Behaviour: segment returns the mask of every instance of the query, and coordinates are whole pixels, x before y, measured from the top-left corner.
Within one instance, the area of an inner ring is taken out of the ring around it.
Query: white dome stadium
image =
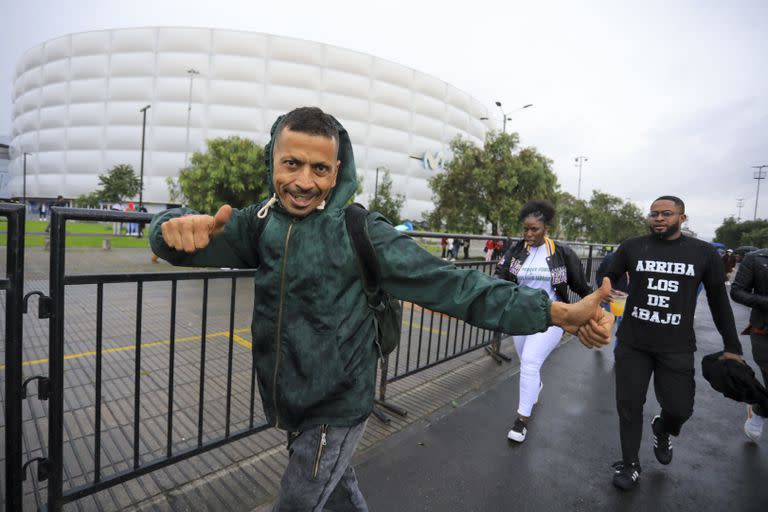
[[[238,135],[266,144],[272,122],[279,115],[298,106],[315,105],[337,117],[349,131],[354,147],[358,171],[364,175],[364,191],[358,199],[365,204],[373,194],[376,169],[386,168],[392,176],[394,191],[406,194],[402,217],[417,219],[433,207],[427,179],[440,170],[451,139],[459,134],[480,144],[488,127],[480,118],[488,115],[486,105],[439,79],[381,58],[325,44],[260,33],[200,28],[160,28],[152,27],[98,31],[66,35],[28,50],[16,66],[13,91],[12,132],[9,192],[22,195],[22,153],[27,153],[27,197],[74,197],[96,190],[99,176],[118,164],[130,164],[139,175],[142,137],[142,108],[147,107],[144,165],[144,202],[163,206],[169,199],[165,177],[176,176],[192,152],[206,149],[206,139]]]

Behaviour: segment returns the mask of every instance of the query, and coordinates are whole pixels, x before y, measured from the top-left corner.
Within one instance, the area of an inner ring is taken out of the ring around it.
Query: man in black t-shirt
[[[696,349],[693,325],[698,285],[703,283],[714,322],[724,341],[724,357],[743,362],[741,348],[725,286],[725,279],[722,262],[713,247],[708,243],[682,235],[681,226],[686,219],[684,202],[675,196],[662,196],[653,202],[648,217],[651,234],[630,239],[621,244],[606,274],[613,283],[628,271],[629,275],[628,296],[622,322],[617,332],[618,344],[615,351],[616,400],[619,418],[622,460],[614,464],[613,484],[624,490],[633,489],[637,484],[641,470],[638,455],[642,436],[643,410],[651,375],[662,412],[652,420],[655,457],[662,464],[669,464],[672,459],[671,436],[679,435],[681,427],[692,416],[694,399],[694,353]]]

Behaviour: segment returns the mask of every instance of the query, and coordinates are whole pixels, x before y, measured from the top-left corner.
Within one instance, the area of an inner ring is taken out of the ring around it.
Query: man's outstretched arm
[[[187,266],[214,267],[252,268],[258,265],[252,243],[258,229],[254,224],[254,206],[241,210],[233,210],[229,205],[223,205],[215,216],[199,214],[189,209],[174,209],[161,212],[154,217],[150,227],[150,245],[155,254],[175,265]]]

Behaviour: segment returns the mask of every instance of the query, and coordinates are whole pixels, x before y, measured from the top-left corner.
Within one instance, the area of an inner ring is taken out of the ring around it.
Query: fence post
[[[499,332],[492,333],[492,338],[490,344],[485,347],[486,352],[500,365],[503,361],[511,362],[512,358],[501,352],[500,348],[501,342],[501,333]]]
[[[589,244],[589,250],[586,271],[586,277],[587,275],[589,281],[593,281],[592,277],[593,255],[593,244]]]
[[[47,465],[49,470],[47,505],[50,512],[60,511],[62,507],[63,479],[63,391],[64,355],[64,303],[65,251],[64,245],[65,237],[65,221],[59,207],[52,207],[51,212],[51,231],[49,295],[52,301],[52,308],[49,323],[49,374],[51,391],[49,404]]]
[[[23,494],[22,437],[22,360],[24,260],[25,211],[27,205],[13,205],[2,209],[8,213],[6,277],[8,284],[6,292],[5,345],[5,443],[6,448],[5,467],[5,498],[6,510],[21,510]]]
[[[388,380],[388,357],[386,357],[381,360],[380,371],[381,371],[379,388],[379,398],[374,400],[374,413],[378,418],[387,423],[389,422],[382,412],[376,410],[375,406],[378,405],[389,411],[402,417],[407,416],[407,410],[386,401],[386,388]]]

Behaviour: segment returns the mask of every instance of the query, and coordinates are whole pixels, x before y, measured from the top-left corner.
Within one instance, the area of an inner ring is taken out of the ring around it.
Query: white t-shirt
[[[546,260],[547,256],[547,252],[546,243],[542,245],[530,248],[529,255],[526,259],[517,275],[518,284],[532,288],[545,290],[552,301],[557,300],[552,284],[552,276]]]

